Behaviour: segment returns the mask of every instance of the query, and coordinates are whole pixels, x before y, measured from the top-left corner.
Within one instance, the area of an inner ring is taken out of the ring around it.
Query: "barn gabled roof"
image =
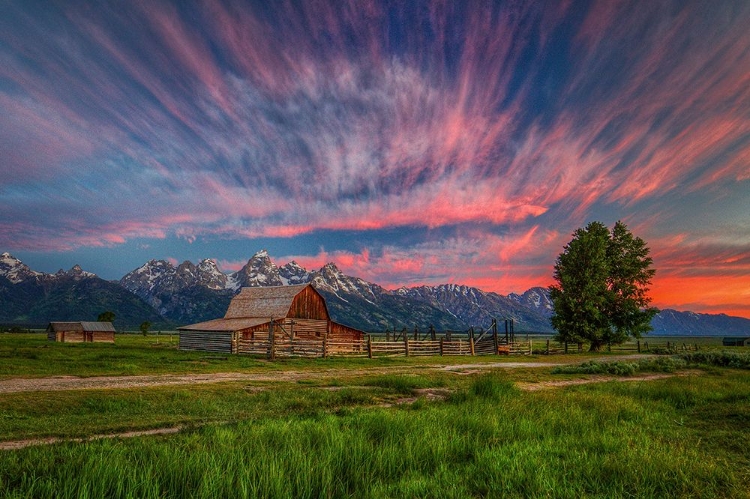
[[[228,319],[249,318],[264,318],[266,322],[271,318],[281,318],[286,317],[296,296],[310,284],[264,287],[248,287],[242,288],[239,294],[232,299],[224,318]]]
[[[47,330],[57,331],[100,332],[116,332],[112,322],[81,321],[74,322],[50,322]]]
[[[221,318],[200,323],[179,327],[178,330],[193,331],[222,332],[227,332],[238,331],[270,322],[270,318],[247,318],[227,319]]]

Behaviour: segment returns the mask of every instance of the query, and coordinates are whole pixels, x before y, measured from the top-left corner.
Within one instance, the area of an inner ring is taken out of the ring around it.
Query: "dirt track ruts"
[[[199,383],[215,383],[233,381],[253,381],[257,382],[280,381],[290,381],[331,378],[342,375],[346,376],[413,373],[422,369],[449,371],[458,374],[470,374],[489,369],[502,369],[550,367],[579,363],[578,359],[574,362],[557,363],[537,362],[502,362],[443,365],[401,366],[347,369],[343,368],[314,371],[281,371],[270,373],[219,373],[184,375],[116,376],[107,376],[84,378],[65,376],[32,379],[24,378],[0,380],[0,394],[35,391],[50,391],[92,389],[122,389],[138,387],[179,385]],[[0,451],[21,449],[32,446],[69,442],[84,442],[107,438],[128,438],[140,436],[173,434],[182,430],[181,425],[161,428],[95,435],[83,438],[60,438],[54,437],[8,441],[0,441]],[[612,381],[646,381],[684,375],[695,374],[691,372],[672,374],[663,373],[637,376],[628,378],[598,375],[576,380],[549,381],[537,383],[517,382],[518,387],[526,391],[533,391],[574,385]],[[615,360],[644,358],[648,355],[600,357],[595,360]],[[428,389],[424,396],[428,398],[443,398],[445,393],[434,393]],[[417,397],[400,400],[397,404],[413,402]]]
[[[482,370],[504,368],[504,369],[550,367],[580,363],[583,359],[577,358],[565,363],[533,362],[500,362],[460,364],[455,365],[437,364],[406,366],[360,368],[340,368],[323,370],[256,372],[247,373],[235,372],[174,375],[104,376],[87,377],[63,376],[40,378],[15,378],[0,380],[0,394],[7,393],[100,389],[116,389],[229,382],[235,381],[252,382],[294,381],[333,378],[348,376],[396,374],[413,374],[422,370],[465,371],[475,372]],[[609,356],[586,360],[602,360],[612,361],[626,359],[634,360],[646,357],[645,355],[630,355],[628,356]]]

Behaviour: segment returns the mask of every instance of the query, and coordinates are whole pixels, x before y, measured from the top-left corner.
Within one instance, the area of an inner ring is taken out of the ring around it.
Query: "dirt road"
[[[83,378],[67,376],[31,379],[23,378],[0,380],[0,394],[7,393],[97,389],[125,389],[129,388],[228,382],[234,381],[251,382],[294,381],[360,376],[395,374],[412,374],[422,371],[448,371],[462,376],[492,369],[541,368],[581,363],[581,358],[573,361],[561,363],[535,362],[507,362],[471,363],[454,365],[436,364],[429,365],[359,368],[342,368],[312,371],[281,371],[270,373],[219,373],[183,375],[113,376]],[[64,442],[83,442],[107,438],[127,438],[139,436],[172,434],[181,431],[181,426],[94,435],[84,438],[58,438],[54,437],[8,441],[0,441],[0,451],[15,450],[31,446],[46,445]],[[646,381],[696,373],[691,371],[677,374],[649,374],[624,377],[597,375],[575,380],[548,381],[536,383],[518,382],[518,387],[525,391],[532,391],[559,388],[566,386],[611,381]],[[401,399],[396,404],[408,404],[423,396],[429,400],[446,398],[448,391],[439,389],[420,390],[417,396]],[[589,360],[615,361],[624,359],[637,360],[648,355],[604,357]]]
[[[559,363],[537,362],[507,362],[473,363],[454,365],[439,364],[362,368],[339,368],[326,370],[282,371],[263,373],[254,372],[248,373],[237,372],[179,375],[109,376],[87,377],[64,376],[41,378],[16,378],[0,380],[0,394],[7,393],[100,389],[121,389],[177,385],[187,385],[238,381],[251,382],[298,381],[302,380],[333,379],[341,377],[382,375],[391,374],[413,374],[423,371],[437,370],[468,374],[493,369],[538,368],[580,363],[584,360],[616,361],[625,359],[634,360],[647,357],[646,355],[630,355],[628,356],[609,356],[597,358],[572,358],[569,362]]]

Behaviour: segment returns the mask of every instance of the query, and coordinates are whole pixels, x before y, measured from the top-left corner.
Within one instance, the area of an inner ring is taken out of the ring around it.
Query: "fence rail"
[[[530,342],[520,342],[506,343],[491,337],[475,341],[472,337],[453,339],[440,338],[435,340],[403,339],[394,340],[370,337],[359,340],[353,339],[326,339],[289,337],[285,336],[273,338],[265,337],[251,339],[238,339],[233,346],[233,352],[246,355],[260,355],[272,358],[281,357],[328,357],[339,356],[362,357],[415,356],[476,356],[510,354],[530,354]]]
[[[634,342],[629,342],[617,345],[606,345],[602,348],[608,352],[613,352],[618,353],[622,352],[647,353],[675,353],[681,351],[696,351],[701,348],[697,343],[675,342],[671,341],[661,342],[652,342],[638,340]],[[574,352],[584,352],[584,344],[570,344],[560,343],[547,339],[534,343],[533,353],[547,355],[573,353]]]
[[[537,354],[552,355],[584,351],[584,345],[559,343],[549,339],[526,336],[526,341],[517,341],[513,332],[512,322],[506,321],[505,334],[500,334],[495,320],[489,328],[461,332],[449,331],[439,335],[432,327],[427,333],[416,330],[396,332],[386,331],[383,335],[373,334],[361,339],[305,337],[290,335],[273,335],[248,339],[240,339],[233,342],[232,351],[238,354],[267,356],[272,359],[277,357],[323,357],[346,356],[355,357],[446,356],[526,355]],[[659,343],[639,340],[618,345],[604,345],[607,352],[669,353],[699,349],[698,344],[681,343],[669,341]]]

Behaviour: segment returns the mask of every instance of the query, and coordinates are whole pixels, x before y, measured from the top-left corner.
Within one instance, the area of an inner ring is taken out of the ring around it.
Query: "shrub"
[[[678,357],[661,357],[652,359],[642,359],[637,362],[627,362],[621,361],[609,362],[591,361],[575,366],[561,366],[553,369],[552,374],[608,374],[622,376],[627,376],[635,374],[637,372],[673,372],[686,367],[687,363],[685,360]]]
[[[678,357],[682,359],[689,364],[700,365],[704,365],[742,369],[750,369],[750,352],[712,351],[701,351],[697,352],[688,352],[680,354]]]
[[[638,370],[642,372],[674,372],[678,370],[683,369],[687,366],[687,362],[679,357],[673,356],[671,357],[661,357],[653,359],[643,359],[638,362]]]
[[[599,374],[630,375],[634,374],[638,369],[638,364],[619,361],[615,362],[607,362],[589,361],[576,366],[562,366],[554,368],[552,374]]]

